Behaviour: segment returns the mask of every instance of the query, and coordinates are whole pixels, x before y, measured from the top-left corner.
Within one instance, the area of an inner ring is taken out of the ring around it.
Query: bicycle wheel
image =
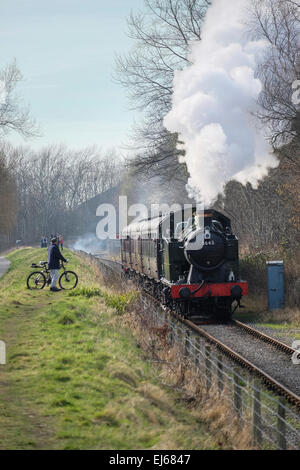
[[[78,277],[76,273],[72,271],[66,271],[60,276],[59,280],[59,284],[61,289],[66,290],[70,290],[74,289],[77,285],[78,281]]]
[[[46,283],[46,279],[45,275],[41,272],[33,272],[28,276],[27,281],[27,285],[28,289],[32,290],[43,289]]]

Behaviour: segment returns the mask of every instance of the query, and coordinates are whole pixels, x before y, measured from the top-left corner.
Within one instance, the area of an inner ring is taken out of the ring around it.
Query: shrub
[[[112,294],[104,293],[103,297],[106,305],[115,309],[117,314],[120,315],[124,314],[130,304],[136,299],[137,295],[137,293],[133,292],[126,292],[128,293],[116,294]]]
[[[76,320],[74,316],[71,314],[64,314],[60,316],[58,320],[58,323],[64,325],[69,325],[74,324]]]
[[[82,287],[82,288],[74,290],[69,293],[69,296],[74,297],[79,296],[83,296],[89,298],[99,296],[99,297],[103,296],[103,295],[100,289],[95,287],[87,288],[89,287]]]

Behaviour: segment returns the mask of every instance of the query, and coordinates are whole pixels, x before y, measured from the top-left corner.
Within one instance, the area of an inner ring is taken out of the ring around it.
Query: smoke
[[[90,233],[79,237],[74,243],[72,247],[76,250],[82,251],[87,253],[91,253],[95,254],[100,253],[106,249],[106,245],[104,241],[99,240],[95,234]]]
[[[212,203],[223,190],[226,183],[233,179],[243,183],[249,182],[255,186],[260,179],[267,175],[269,168],[277,166],[278,162],[271,153],[271,149],[262,130],[258,129],[253,114],[258,109],[257,100],[262,88],[261,82],[254,74],[260,58],[268,46],[262,41],[250,41],[245,35],[245,25],[248,13],[246,0],[214,0],[207,13],[202,32],[202,41],[193,42],[190,56],[191,66],[182,71],[177,71],[174,76],[172,109],[164,119],[164,126],[171,132],[178,132],[180,140],[184,142],[183,147],[186,153],[182,160],[186,162],[189,173],[188,188],[191,195],[207,204]]]

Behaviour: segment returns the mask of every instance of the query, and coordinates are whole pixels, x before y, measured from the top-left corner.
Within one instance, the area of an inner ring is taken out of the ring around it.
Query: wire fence
[[[176,347],[180,355],[184,359],[186,367],[196,376],[207,395],[219,400],[224,400],[233,410],[241,428],[246,427],[251,430],[253,445],[261,449],[300,450],[300,415],[284,398],[276,395],[269,391],[262,381],[251,374],[246,370],[233,364],[228,358],[206,340],[192,331],[145,295],[140,295],[141,308],[139,314],[143,328],[147,328],[159,336],[165,347],[171,348]]]
[[[148,295],[140,294],[140,305],[137,314],[142,330],[150,332],[160,340],[162,346],[161,350],[176,349],[178,358],[178,364],[183,362],[190,372],[190,376],[194,376],[207,397],[212,397],[212,404],[221,401],[225,402],[233,411],[241,429],[246,428],[250,430],[253,446],[262,449],[293,450],[300,450],[300,416],[297,410],[293,407],[283,398],[271,392],[260,379],[252,375],[245,369],[237,365],[204,338],[198,335],[157,304]],[[101,259],[96,261],[105,276],[113,276],[120,281],[120,272],[116,271],[108,261],[105,265]],[[153,341],[153,347],[157,348],[157,341]]]

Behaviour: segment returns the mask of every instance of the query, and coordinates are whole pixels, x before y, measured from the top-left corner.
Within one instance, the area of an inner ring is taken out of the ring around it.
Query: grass
[[[97,288],[93,287],[91,288],[87,287],[83,287],[83,288],[72,291],[68,294],[70,297],[74,297],[83,296],[88,298],[95,297],[103,297],[106,306],[114,308],[117,314],[121,315],[126,312],[126,310],[137,297],[137,292],[128,292],[116,293],[112,292],[108,293],[107,291]]]
[[[26,278],[30,270],[30,263],[45,259],[45,250],[28,248],[15,251],[8,254],[11,264],[10,268],[0,281],[0,338],[6,342],[8,355],[7,365],[0,367],[0,449],[215,449],[219,446],[198,418],[192,415],[187,407],[180,402],[178,393],[164,388],[158,381],[156,367],[147,361],[130,331],[124,331],[116,316],[123,314],[135,297],[135,293],[117,294],[106,289],[100,285],[92,266],[74,254],[66,250],[70,268],[79,274],[79,287],[71,294],[66,292],[52,293],[46,288],[42,291],[29,291],[26,287]]]
[[[287,307],[282,309],[274,310],[270,312],[265,308],[261,307],[260,300],[254,298],[250,295],[249,297],[245,297],[242,301],[246,308],[242,310],[238,310],[234,315],[234,318],[241,321],[259,324],[259,325],[275,329],[280,329],[284,330],[289,329],[299,329],[300,334],[300,309],[297,307]]]

